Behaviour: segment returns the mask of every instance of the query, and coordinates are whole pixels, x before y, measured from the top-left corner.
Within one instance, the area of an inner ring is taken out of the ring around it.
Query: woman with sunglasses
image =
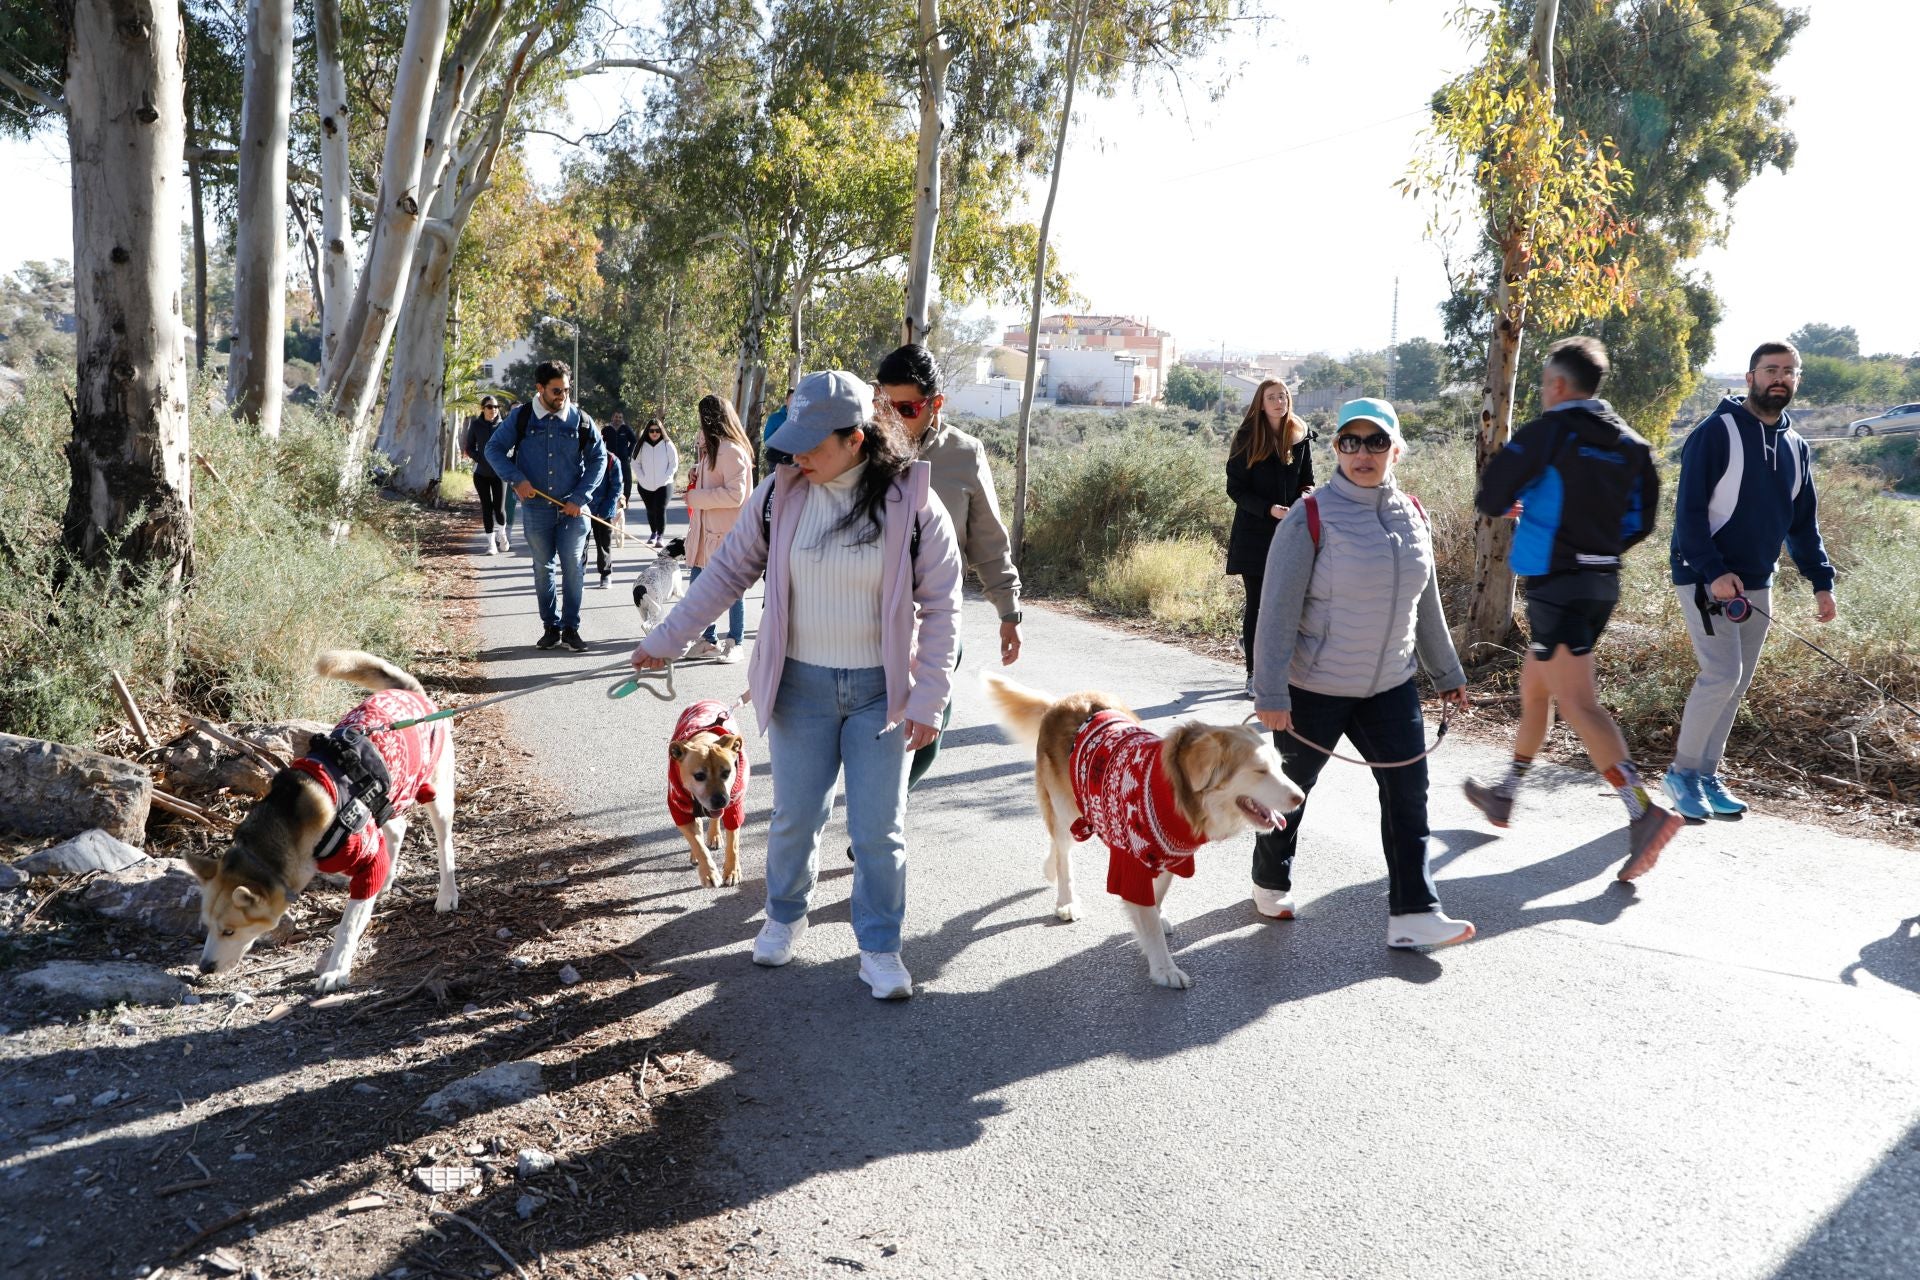
[[[1259,384],[1232,441],[1226,465],[1226,490],[1235,508],[1227,552],[1225,574],[1242,577],[1244,589],[1242,644],[1247,679],[1246,692],[1251,697],[1254,645],[1267,553],[1277,528],[1295,502],[1313,489],[1314,479],[1307,424],[1294,413],[1290,393],[1284,382],[1270,378]]]
[[[661,419],[655,415],[646,423],[634,455],[633,476],[645,506],[650,533],[646,544],[654,548],[663,545],[668,500],[678,471],[679,457],[676,447],[666,433]]]
[[[1001,664],[1010,665],[1018,659],[1022,643],[1019,575],[1012,562],[1009,536],[998,509],[997,495],[984,444],[975,437],[946,423],[942,417],[941,372],[933,354],[924,345],[913,343],[899,347],[882,360],[876,376],[878,400],[892,405],[913,455],[931,466],[931,486],[950,516],[963,564],[975,572],[1000,621],[999,644]],[[926,775],[938,754],[941,741],[937,738],[915,754],[909,774],[909,787]],[[951,716],[951,703],[943,711],[942,732]]]
[[[1273,733],[1286,776],[1308,794],[1343,734],[1368,761],[1401,762],[1419,756],[1427,748],[1415,667],[1425,668],[1445,703],[1466,708],[1465,678],[1449,634],[1438,590],[1430,527],[1418,501],[1395,486],[1392,469],[1405,447],[1393,407],[1382,399],[1359,399],[1341,406],[1334,442],[1338,472],[1308,500],[1295,504],[1273,538],[1265,566],[1259,630],[1255,640],[1254,695],[1257,719]],[[1422,758],[1373,770],[1381,807],[1381,837],[1388,868],[1389,947],[1443,947],[1473,938],[1474,926],[1443,913],[1428,866],[1427,765]],[[1306,803],[1277,830],[1257,836],[1253,860],[1253,900],[1258,913],[1274,919],[1293,919],[1292,864]]]

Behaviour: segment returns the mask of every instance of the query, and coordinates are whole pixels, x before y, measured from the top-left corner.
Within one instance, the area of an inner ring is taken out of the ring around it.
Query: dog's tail
[[[982,680],[990,699],[998,710],[1000,722],[1015,740],[1030,746],[1037,744],[1042,720],[1055,701],[1047,695],[990,672],[983,675]]]
[[[314,670],[321,676],[341,679],[370,690],[403,689],[419,694],[424,694],[423,686],[414,676],[383,659],[367,652],[341,649],[324,651],[317,656]]]

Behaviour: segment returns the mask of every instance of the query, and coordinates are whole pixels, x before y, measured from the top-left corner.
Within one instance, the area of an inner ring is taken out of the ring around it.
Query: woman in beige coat
[[[739,518],[754,481],[749,441],[730,402],[708,394],[698,404],[700,440],[685,496],[690,526],[686,545],[691,585],[714,556]],[[737,598],[728,610],[728,636],[716,645],[716,628],[710,625],[688,656],[695,657],[717,654],[723,662],[738,662],[745,656],[739,649],[744,636],[744,604]]]

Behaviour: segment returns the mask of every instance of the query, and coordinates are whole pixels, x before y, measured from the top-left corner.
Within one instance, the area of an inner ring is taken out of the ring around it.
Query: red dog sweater
[[[1189,878],[1195,872],[1192,854],[1208,841],[1179,813],[1162,760],[1163,739],[1119,711],[1103,711],[1093,716],[1078,732],[1069,762],[1074,796],[1084,817],[1073,824],[1072,835],[1079,842],[1097,835],[1110,850],[1107,891],[1135,905],[1155,906],[1154,880],[1162,871]]]
[[[685,743],[704,731],[740,737],[730,709],[726,704],[711,699],[698,701],[688,706],[676,723],[671,740],[673,744]],[[727,830],[739,830],[744,822],[744,797],[749,769],[743,737],[729,791],[729,803],[721,813],[722,827]],[[668,755],[668,798],[670,814],[677,826],[688,826],[695,822],[696,808],[691,795],[681,781],[677,763]]]
[[[388,770],[390,819],[436,797],[430,781],[445,745],[444,727],[438,723],[397,730],[383,728],[395,721],[433,714],[438,708],[424,696],[402,688],[378,691],[353,709],[336,727],[353,727],[365,732]],[[348,837],[333,855],[316,863],[321,871],[349,876],[351,899],[363,900],[377,895],[388,879],[392,856],[379,825],[372,821]],[[290,767],[316,779],[337,807],[341,801],[333,776],[317,761],[309,757],[294,761]]]

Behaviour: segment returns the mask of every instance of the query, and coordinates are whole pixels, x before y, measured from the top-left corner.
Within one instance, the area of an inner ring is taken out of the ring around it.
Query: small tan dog
[[[677,721],[668,749],[668,801],[670,814],[689,847],[692,861],[704,886],[736,886],[740,880],[738,839],[745,814],[744,803],[749,767],[742,738],[728,706],[716,700],[700,700],[688,706]],[[724,845],[724,863],[716,870],[711,856]]]
[[[273,777],[269,791],[240,822],[231,844],[218,856],[188,854],[189,865],[202,882],[202,916],[208,931],[199,966],[202,973],[225,973],[282,918],[290,902],[321,870],[350,876],[350,897],[328,950],[317,965],[317,990],[328,993],[344,986],[379,893],[395,878],[411,807],[425,804],[436,840],[441,874],[435,910],[450,913],[458,903],[451,832],[455,797],[455,763],[448,720],[394,730],[391,723],[432,714],[436,709],[414,676],[371,654],[346,649],[319,654],[315,671],[376,691],[345,716],[330,736],[313,740],[307,755]],[[375,782],[387,787],[384,822],[377,823]]]
[[[1192,981],[1172,960],[1160,907],[1173,877],[1193,875],[1193,853],[1206,843],[1226,839],[1250,829],[1275,830],[1305,797],[1282,773],[1280,758],[1264,734],[1254,727],[1183,722],[1163,738],[1144,728],[1131,710],[1109,695],[1083,691],[1057,700],[989,673],[983,680],[1006,728],[1017,740],[1035,745],[1038,804],[1052,842],[1042,870],[1056,888],[1055,916],[1068,922],[1078,917],[1071,862],[1072,845],[1097,835],[1109,848],[1108,891],[1122,899],[1154,984],[1181,990]]]

